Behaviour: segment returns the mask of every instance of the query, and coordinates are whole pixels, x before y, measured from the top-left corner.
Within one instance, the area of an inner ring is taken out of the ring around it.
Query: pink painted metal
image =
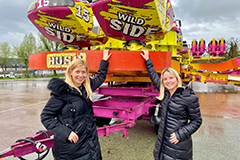
[[[219,42],[219,44],[218,49],[219,47],[218,51],[219,49],[219,54],[223,54],[222,55],[224,54],[226,50],[226,46],[225,43],[223,43]]]
[[[107,0],[101,0],[92,4],[91,6],[86,3],[79,0],[74,0],[76,6],[51,6],[45,5],[41,6],[43,1],[38,1],[34,2],[36,8],[29,11],[28,13],[28,17],[38,30],[48,39],[57,42],[61,42],[65,44],[71,44],[78,45],[82,47],[93,46],[92,41],[94,40],[103,43],[107,40],[105,35],[101,36],[97,36],[92,33],[91,29],[87,29],[81,30],[83,25],[78,22],[79,18],[74,17],[80,12],[76,12],[73,7],[79,8],[82,6],[91,13],[91,9],[93,9],[94,14],[97,18],[105,34],[110,37],[126,40],[124,41],[134,40],[145,41],[149,39],[148,35],[155,34],[155,39],[163,39],[164,36],[171,28],[173,24],[173,12],[169,0],[165,1],[161,1],[161,5],[170,8],[163,14],[167,17],[160,21],[157,14],[148,15],[149,11],[159,13],[160,8],[149,4],[155,4],[155,0],[140,0],[142,1],[130,0],[126,1],[122,0],[117,1]],[[153,86],[139,87],[137,83],[133,83],[132,86],[124,87],[102,87],[98,89],[98,93],[108,97],[93,102],[94,116],[98,117],[115,118],[124,120],[121,124],[106,125],[97,129],[99,136],[103,135],[107,136],[113,132],[123,131],[123,136],[127,138],[127,129],[134,126],[136,119],[142,116],[146,119],[149,119],[149,109],[154,106],[154,102],[159,93]],[[47,149],[54,147],[53,137],[49,138],[43,133],[39,133],[34,136],[33,135],[34,143],[23,141],[14,143],[11,147],[0,154],[0,159],[9,156],[20,157],[35,152],[41,152]],[[101,17],[103,15],[97,14],[101,11],[107,12],[111,5],[119,7],[120,11],[124,7],[126,12],[118,12],[116,13],[119,19],[123,21],[125,29],[130,29],[127,27],[132,27],[126,35],[124,31],[118,32],[109,29],[110,22],[107,20]],[[36,144],[40,144],[46,146],[45,149],[36,147]],[[82,41],[76,39],[81,39],[84,34],[90,34]],[[140,12],[145,14],[138,15]],[[165,26],[161,27],[162,22]],[[50,136],[53,135],[47,131]],[[152,19],[153,16],[157,19]],[[137,34],[142,31],[142,34]],[[167,29],[162,30],[163,27]],[[137,13],[134,16],[133,13]]]
[[[110,125],[106,125],[102,127],[97,129],[98,133],[98,136],[102,136],[103,135],[108,137],[110,133],[121,131],[123,131],[123,137],[127,137],[128,135],[127,130],[135,125],[135,122],[133,121],[126,121],[128,122],[119,123],[121,124]]]
[[[222,39],[218,41],[214,39],[208,44],[208,53],[213,56],[217,56],[224,55],[224,54],[226,50],[225,40],[223,39]],[[213,42],[214,40],[214,44]]]
[[[205,54],[203,53],[207,50],[206,49],[205,41],[203,40],[202,44],[200,40],[199,45],[199,55]]]
[[[60,2],[56,1],[55,2],[39,0],[32,3],[27,15],[29,19],[40,32],[48,39],[52,41],[59,42],[66,44],[70,44],[77,45],[81,47],[88,47],[96,45],[104,44],[109,39],[105,35],[93,33],[93,26],[92,9],[87,1],[76,0],[72,1],[64,1]]]
[[[233,70],[229,71],[223,72],[221,74],[234,75],[240,75],[240,70]]]
[[[198,44],[196,40],[195,43],[193,40],[192,44],[191,51],[192,52],[192,56],[196,57],[200,57],[206,50],[205,40],[201,39]]]
[[[135,120],[140,117],[143,116],[144,119],[150,119],[148,114],[150,108],[154,106],[154,102],[159,93],[153,86],[140,87],[135,84],[129,87],[100,87],[97,91],[98,95],[99,94],[105,95],[105,98],[99,100],[93,101],[94,116],[99,117],[114,118],[123,120],[123,122],[119,124],[110,125],[106,125],[97,129],[98,133],[98,136],[109,136],[110,133],[116,132],[123,131],[123,138],[128,136],[127,130],[135,125]],[[0,158],[4,158],[9,156],[20,157],[32,153],[41,151],[33,144],[29,142],[25,141],[21,141],[15,143],[8,149],[0,153]],[[32,140],[33,138],[35,143],[40,143],[46,146],[46,149],[53,148],[54,146],[54,137],[48,137],[43,133],[41,132],[30,138]],[[53,136],[50,132],[46,131],[49,136]]]
[[[102,87],[98,89],[98,93],[108,96],[104,98],[93,102],[94,116],[99,117],[122,119],[123,123],[110,126],[105,126],[98,129],[98,136],[104,135],[108,137],[109,133],[116,132],[123,130],[123,136],[127,138],[127,129],[135,125],[135,120],[141,116],[145,114],[145,119],[148,119],[146,115],[148,114],[150,108],[154,106],[154,102],[159,93],[153,86],[141,87],[131,86],[133,87]]]
[[[193,42],[195,41],[192,42],[191,50],[192,56],[198,55],[196,54],[198,50],[198,46],[197,41]]]
[[[216,40],[214,44],[212,40],[208,45],[209,45],[208,48],[208,52],[210,55],[214,55],[217,51],[217,42]]]
[[[148,35],[156,35],[155,40],[162,40],[167,31],[170,30],[173,25],[174,19],[173,21],[173,16],[174,16],[172,7],[169,0],[167,1],[163,1],[159,2],[160,4],[156,6],[157,2],[154,0],[143,0],[139,1],[133,0],[120,0],[116,1],[110,0],[100,0],[91,4],[93,12],[97,19],[104,33],[109,37],[110,37],[125,41],[133,40],[144,41],[146,42],[150,40]],[[163,13],[161,6],[166,6],[167,10]],[[161,14],[165,15],[165,19],[161,19]]]
[[[20,141],[13,144],[10,148],[5,150],[0,153],[0,158],[4,158],[10,156],[18,157],[22,157],[23,156],[31,153],[38,152],[40,153],[45,151],[48,149],[53,147],[54,146],[53,141],[53,137],[49,137],[53,135],[50,132],[46,131],[46,132],[48,135],[48,137],[45,133],[41,132],[37,134],[30,138],[25,138],[28,140],[34,141],[35,143],[35,144],[33,144],[27,141]],[[44,149],[41,147],[37,147],[37,144],[42,146],[46,146],[46,148]]]

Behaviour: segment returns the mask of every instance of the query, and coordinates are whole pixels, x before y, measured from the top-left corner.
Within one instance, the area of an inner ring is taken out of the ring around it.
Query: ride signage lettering
[[[227,83],[228,81],[228,79],[227,78],[217,77],[206,77],[205,83],[206,82],[210,82],[223,83]]]
[[[53,53],[47,54],[47,68],[67,68],[68,64],[70,64],[74,59],[79,58],[86,60],[86,53],[82,52],[78,53],[72,52],[68,53]]]
[[[55,23],[49,22],[47,22],[49,26],[45,26],[44,28],[46,33],[51,36],[56,37],[60,40],[61,40],[68,43],[73,43],[75,39],[77,41],[75,42],[82,41],[86,41],[87,36],[75,34],[71,34],[72,30],[68,27],[65,26],[65,27]]]
[[[145,35],[154,34],[160,30],[160,28],[152,28],[148,27],[146,30],[143,26],[145,22],[145,21],[143,18],[130,16],[125,14],[122,14],[118,12],[118,19],[112,19],[111,18],[109,27],[114,30],[117,31],[122,31],[123,34],[131,37],[138,38],[142,35],[144,34]]]

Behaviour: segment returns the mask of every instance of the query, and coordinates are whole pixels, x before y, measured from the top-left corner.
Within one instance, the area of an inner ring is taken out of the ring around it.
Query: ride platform
[[[50,52],[36,53],[29,56],[29,70],[66,70],[68,65],[73,59],[78,58],[82,58],[86,60],[88,64],[90,73],[92,74],[96,74],[99,66],[99,64],[102,59],[103,55],[103,51],[83,50],[78,51],[66,51]],[[144,60],[140,54],[143,51],[115,51],[111,50],[110,53],[113,53],[109,59],[110,64],[108,70],[108,74],[113,76],[108,77],[106,81],[116,81],[139,82],[150,82],[145,65]],[[149,56],[153,62],[156,72],[160,74],[162,70],[167,67],[175,66],[174,68],[180,69],[180,64],[176,63],[177,62],[172,62],[171,56],[171,52],[165,52],[149,51]]]

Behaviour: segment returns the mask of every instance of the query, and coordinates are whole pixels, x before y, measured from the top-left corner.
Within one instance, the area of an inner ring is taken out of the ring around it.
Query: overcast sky
[[[183,40],[185,40],[189,43],[191,43],[192,39],[196,39],[198,41],[202,38],[206,39],[207,44],[213,38],[219,39],[222,37],[227,40],[232,37],[236,38],[240,38],[240,0],[174,0],[169,0],[172,2],[173,8],[175,14],[175,18],[180,19],[182,23]],[[12,45],[19,45],[22,41],[25,34],[29,34],[31,32],[37,37],[37,30],[32,23],[28,20],[27,16],[27,12],[28,6],[35,0],[0,0],[0,42],[7,42]]]

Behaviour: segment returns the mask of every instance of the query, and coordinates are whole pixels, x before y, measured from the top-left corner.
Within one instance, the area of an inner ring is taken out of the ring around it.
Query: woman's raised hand
[[[144,50],[142,51],[144,52],[139,54],[146,60],[150,59],[149,58],[149,51],[148,50]]]
[[[103,60],[106,60],[107,61],[111,55],[112,53],[109,54],[109,50],[103,50]]]

